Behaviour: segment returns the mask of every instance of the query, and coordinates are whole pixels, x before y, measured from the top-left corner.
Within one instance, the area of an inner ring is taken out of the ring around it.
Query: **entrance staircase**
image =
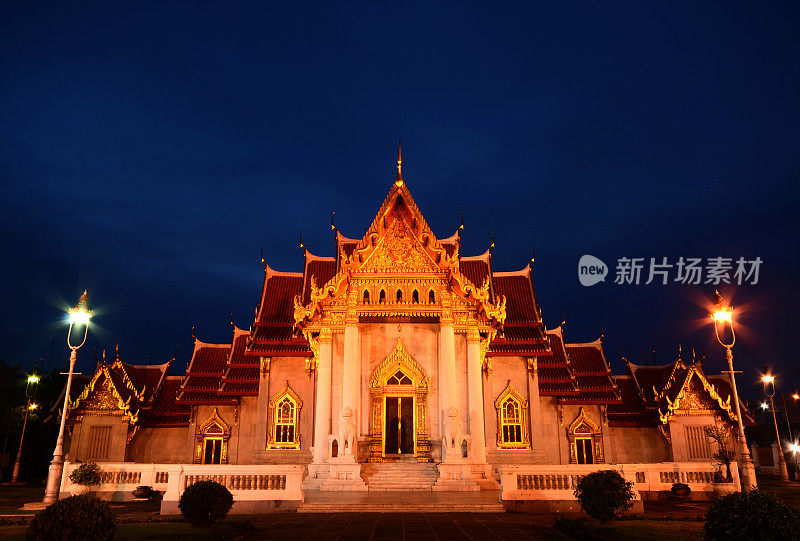
[[[401,491],[405,492],[412,491],[431,491],[432,487],[439,477],[439,472],[435,463],[419,463],[415,461],[398,461],[396,462],[368,463],[362,464],[362,475],[367,485],[369,491]]]

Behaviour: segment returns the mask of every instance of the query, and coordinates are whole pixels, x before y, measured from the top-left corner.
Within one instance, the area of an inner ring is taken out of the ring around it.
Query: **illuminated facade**
[[[119,360],[102,364],[72,402],[70,460],[147,463],[294,464],[306,466],[304,490],[374,490],[372,473],[380,463],[398,463],[439,474],[407,479],[435,491],[495,489],[502,465],[521,465],[710,461],[714,448],[702,432],[705,425],[735,423],[729,383],[724,376],[706,376],[700,363],[679,358],[667,366],[640,366],[629,363],[627,375],[612,375],[600,341],[567,344],[562,328],[546,329],[534,289],[530,264],[515,273],[494,270],[490,251],[473,257],[460,254],[460,229],[451,237],[439,238],[431,231],[403,180],[398,162],[398,176],[371,225],[361,238],[346,238],[337,231],[333,257],[320,257],[304,251],[302,272],[278,272],[264,262],[264,283],[254,321],[247,331],[234,326],[230,344],[209,344],[197,339],[185,375],[169,375],[170,365],[136,366]]]

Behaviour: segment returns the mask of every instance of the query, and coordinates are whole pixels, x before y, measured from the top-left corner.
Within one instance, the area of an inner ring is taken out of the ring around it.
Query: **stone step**
[[[405,503],[374,503],[352,504],[318,503],[303,503],[298,508],[297,513],[363,513],[367,512],[380,513],[412,512],[419,513],[504,513],[505,509],[501,503],[492,504],[464,503],[449,504],[445,503],[421,503],[417,504]]]

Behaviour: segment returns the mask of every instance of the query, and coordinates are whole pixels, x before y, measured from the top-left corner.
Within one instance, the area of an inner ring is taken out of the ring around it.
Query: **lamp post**
[[[779,452],[779,466],[782,481],[789,481],[788,471],[784,455],[783,454],[783,449],[779,433],[773,399],[775,392],[775,380],[774,376],[768,374],[761,377],[765,395],[769,398],[772,411],[772,413]]]
[[[59,432],[51,464],[49,470],[44,498],[42,502],[45,506],[52,504],[58,499],[63,471],[64,459],[63,445],[65,426],[70,395],[70,391],[78,349],[84,345],[88,334],[88,328],[92,312],[88,307],[88,294],[85,290],[77,305],[69,311],[69,327],[67,339],[67,344],[71,351],[69,369],[65,392]],[[71,333],[75,324],[84,326],[84,336],[79,345],[75,346],[71,344]]]
[[[732,320],[733,309],[725,304],[719,292],[715,291],[713,308],[710,316],[714,324],[715,334],[718,341],[725,349],[730,376],[731,385],[733,391],[739,430],[739,438],[742,466],[743,490],[747,490],[757,488],[757,484],[754,465],[747,445],[733,366],[732,348],[735,342],[735,335]],[[727,322],[731,332],[730,342],[725,342],[720,335],[720,326],[724,326]]]
[[[23,443],[29,412],[34,410],[37,408],[37,404],[32,401],[37,389],[40,379],[37,375],[32,375],[27,378],[26,395],[26,404],[25,413],[20,442],[11,478],[11,483],[17,483],[18,481],[21,467]]]

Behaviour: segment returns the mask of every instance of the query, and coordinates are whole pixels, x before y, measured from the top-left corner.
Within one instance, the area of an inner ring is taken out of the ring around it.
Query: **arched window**
[[[379,295],[379,302],[380,304],[384,304],[386,301],[386,294],[384,290],[382,288]]]
[[[400,303],[401,301],[402,303],[402,290],[398,289],[396,293],[396,302]]]
[[[419,302],[419,292],[415,289],[414,288],[412,295],[412,301],[414,304],[418,304]]]
[[[367,290],[365,290],[363,294],[363,304],[369,304],[370,298],[369,291]]]
[[[585,412],[583,407],[581,407],[578,415],[568,428],[568,436],[570,444],[570,463],[586,464],[603,463],[602,442],[602,435],[599,426],[588,417]]]
[[[519,402],[509,395],[503,402],[501,408],[501,427],[503,443],[522,443],[522,430],[521,419],[522,419]]]
[[[269,404],[271,422],[268,436],[267,449],[300,449],[299,416],[302,403],[298,397],[287,383],[284,388]]]
[[[495,401],[495,406],[497,413],[497,449],[530,449],[530,444],[527,423],[527,411],[528,403],[512,386],[509,379],[506,388]]]
[[[398,370],[397,372],[388,378],[386,384],[389,385],[413,385],[413,381],[406,375],[402,371]]]
[[[230,428],[219,415],[215,407],[213,414],[203,424],[198,426],[196,430],[196,440],[194,462],[208,464],[226,464],[228,461],[228,442],[230,435]]]
[[[429,304],[435,304],[435,294],[432,288],[429,292],[428,296],[428,300]]]

